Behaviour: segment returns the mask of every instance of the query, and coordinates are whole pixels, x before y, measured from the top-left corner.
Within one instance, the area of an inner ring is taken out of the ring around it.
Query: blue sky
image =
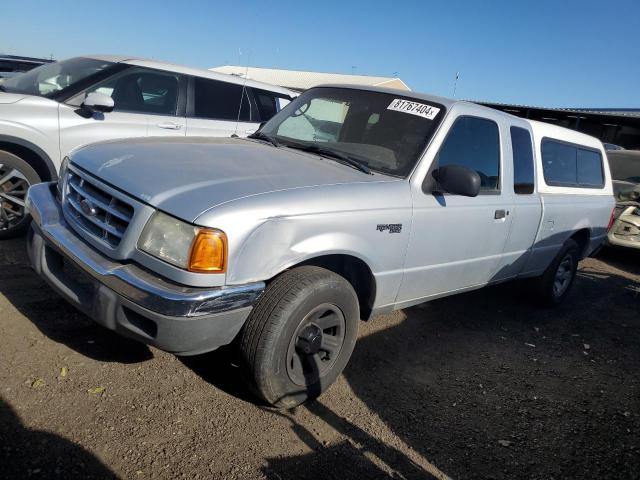
[[[548,106],[619,107],[640,108],[640,1],[499,0],[471,1],[353,1],[343,0],[236,2],[116,0],[97,2],[58,0],[54,2],[25,0],[21,2],[4,1],[0,14],[0,52],[61,58],[87,53],[114,53],[148,57],[199,67],[210,67],[229,63],[293,69],[392,76],[395,72],[415,90],[452,97],[455,72],[460,71],[457,98]]]

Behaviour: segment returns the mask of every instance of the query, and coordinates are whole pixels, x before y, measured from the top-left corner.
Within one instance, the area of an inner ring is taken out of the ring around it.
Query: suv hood
[[[395,181],[394,177],[379,175],[369,175],[334,161],[283,147],[278,148],[257,141],[235,138],[165,138],[157,137],[94,144],[75,151],[72,155],[73,163],[102,180],[132,196],[152,206],[191,223],[203,212],[218,205],[245,197],[282,190],[334,184],[364,182]]]
[[[0,104],[10,104],[15,103],[21,100],[27,96],[28,95],[22,94],[4,92],[0,91]]]

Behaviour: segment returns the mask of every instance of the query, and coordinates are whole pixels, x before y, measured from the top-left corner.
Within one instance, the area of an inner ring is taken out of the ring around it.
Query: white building
[[[244,77],[254,80],[277,85],[300,92],[312,87],[323,84],[350,84],[385,87],[406,90],[411,90],[400,78],[394,77],[373,76],[301,71],[229,65],[211,68],[212,71]]]

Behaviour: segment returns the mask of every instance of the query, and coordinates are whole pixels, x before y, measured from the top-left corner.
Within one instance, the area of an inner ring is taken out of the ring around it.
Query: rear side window
[[[514,192],[517,194],[530,194],[534,192],[534,161],[531,134],[525,129],[511,126],[510,130],[513,156],[514,176]]]
[[[200,118],[236,121],[238,119],[241,121],[251,121],[251,111],[249,99],[247,91],[240,85],[195,77],[195,90],[194,111],[195,117]]]
[[[601,188],[604,184],[601,152],[584,148],[571,144],[548,139],[544,139],[542,143],[542,158],[545,181],[548,185],[559,186],[589,188]]]
[[[487,119],[467,116],[458,118],[449,131],[436,159],[437,166],[452,165],[461,165],[477,171],[481,179],[481,190],[488,191],[499,191],[500,155],[500,143],[497,123]]]

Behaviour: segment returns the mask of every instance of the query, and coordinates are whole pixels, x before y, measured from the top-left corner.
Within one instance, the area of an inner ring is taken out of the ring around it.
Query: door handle
[[[500,210],[495,210],[494,215],[494,219],[498,220],[499,219],[504,219],[509,213],[509,212],[503,209],[498,209]]]
[[[157,127],[164,129],[175,130],[180,130],[182,127],[182,125],[177,123],[171,122],[162,122],[157,124]]]

